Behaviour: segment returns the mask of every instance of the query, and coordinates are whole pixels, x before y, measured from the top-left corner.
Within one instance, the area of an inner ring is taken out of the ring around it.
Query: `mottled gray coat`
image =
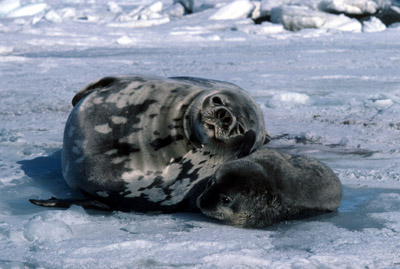
[[[105,203],[112,208],[120,210],[155,211],[167,212],[193,209],[197,195],[201,192],[208,177],[212,175],[220,163],[246,154],[264,144],[265,134],[262,114],[255,102],[241,89],[234,84],[218,81],[186,77],[174,78],[166,78],[143,76],[121,76],[104,78],[88,86],[77,93],[73,100],[74,107],[66,124],[62,157],[63,176],[71,187],[80,190],[88,196]]]

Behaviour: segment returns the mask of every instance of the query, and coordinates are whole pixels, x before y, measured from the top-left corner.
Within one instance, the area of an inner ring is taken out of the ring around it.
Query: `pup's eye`
[[[222,194],[220,196],[220,202],[221,204],[226,206],[230,204],[232,202],[232,198],[226,195]]]

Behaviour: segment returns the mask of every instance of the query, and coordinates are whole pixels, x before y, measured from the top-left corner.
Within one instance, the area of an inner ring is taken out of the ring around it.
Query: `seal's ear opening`
[[[264,143],[264,145],[269,143],[271,141],[271,137],[269,133],[266,131],[265,132],[263,145]]]

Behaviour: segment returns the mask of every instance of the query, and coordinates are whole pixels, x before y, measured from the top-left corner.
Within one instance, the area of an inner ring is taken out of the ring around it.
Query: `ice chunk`
[[[15,17],[32,16],[42,12],[48,7],[46,3],[37,3],[35,4],[29,4],[13,11],[8,14],[7,17],[13,18]]]
[[[380,99],[378,100],[371,100],[371,103],[370,101],[369,106],[375,108],[379,110],[387,108],[393,105],[395,103],[390,99]]]
[[[261,3],[259,2],[253,2],[254,6],[254,7],[250,15],[251,18],[253,19],[257,19],[261,17],[261,12],[260,7],[261,9]]]
[[[384,31],[386,28],[385,24],[382,23],[382,21],[375,17],[371,17],[368,21],[364,21],[363,24],[363,32],[377,32]]]
[[[122,14],[116,19],[117,23],[112,23],[108,26],[117,27],[129,27],[133,28],[142,27],[147,27],[165,23],[169,22],[169,16],[166,14],[161,14],[163,3],[160,1],[151,4],[147,6],[140,6],[132,11],[128,14]]]
[[[51,11],[47,12],[45,16],[44,16],[46,20],[57,23],[61,23],[62,21],[62,17],[53,10],[49,10]]]
[[[283,4],[281,0],[262,0],[261,2],[260,11],[260,15],[261,17],[270,16],[271,12],[272,9],[280,6]]]
[[[26,226],[25,224],[24,235],[25,238],[30,241],[49,242],[49,241],[54,242],[58,242],[70,238],[72,235],[72,231],[69,225],[62,221],[58,219],[47,219],[39,215],[32,218]]]
[[[316,143],[320,141],[321,139],[321,137],[314,132],[302,132],[294,137],[297,143],[309,144],[310,143]]]
[[[281,93],[273,95],[273,97],[269,100],[268,105],[270,107],[276,108],[283,107],[291,107],[308,104],[310,100],[309,96],[305,94],[292,92],[287,92],[289,93]]]
[[[171,6],[163,11],[163,13],[168,15],[169,16],[178,18],[181,17],[185,14],[185,8],[182,4],[178,3],[176,3]]]
[[[278,24],[274,24],[269,22],[264,22],[260,25],[237,25],[236,28],[239,31],[241,31],[247,34],[256,35],[268,35],[281,33],[285,31],[285,30],[282,25]]]
[[[116,3],[114,2],[110,2],[107,4],[108,10],[109,11],[114,14],[119,14],[123,12],[122,8]]]
[[[14,51],[14,47],[10,46],[4,46],[0,45],[0,55],[9,54],[13,52]]]
[[[356,19],[352,19],[342,14],[340,15],[331,15],[329,14],[325,23],[323,26],[324,29],[329,29],[341,31],[352,32],[357,32],[357,33],[361,32],[362,28],[362,24],[357,20]]]
[[[66,19],[70,19],[77,18],[77,12],[75,8],[69,7],[70,8],[65,8],[58,10],[58,12],[56,13],[60,14],[61,17]]]
[[[160,18],[161,16],[159,12],[161,12],[162,11],[163,3],[160,1],[153,3],[145,7],[142,7],[134,10],[128,15],[131,17],[135,20],[142,19],[153,19]]]
[[[135,44],[138,41],[135,39],[127,36],[123,36],[117,40],[117,44],[122,46]]]
[[[312,10],[306,7],[294,6],[280,6],[271,10],[271,21],[275,23],[280,23],[287,29],[293,31],[298,31],[302,29],[309,28],[317,28],[332,29],[342,31],[361,32],[362,26],[360,22],[354,19],[352,19],[342,14],[340,15],[327,14],[327,13]]]
[[[113,27],[120,27],[133,28],[137,28],[148,27],[162,24],[167,23],[170,21],[169,17],[161,17],[163,18],[156,19],[136,20],[129,21],[123,22],[117,22],[108,24],[108,26]]]
[[[238,0],[223,6],[220,8],[212,15],[210,17],[211,20],[232,20],[245,18],[250,16],[254,8],[254,4],[250,1],[246,0]]]
[[[0,2],[0,17],[3,17],[12,11],[17,9],[21,6],[20,1],[21,0],[4,0]]]
[[[279,23],[283,25],[287,29],[293,31],[298,31],[305,28],[318,28],[322,27],[327,19],[328,15],[322,12],[310,10],[310,9],[306,7],[292,6],[279,6],[279,7],[271,9],[271,22],[275,23]]]
[[[341,13],[357,15],[364,14],[373,14],[377,12],[378,6],[374,1],[370,0],[324,0],[318,6],[320,10],[328,12],[337,13]]]

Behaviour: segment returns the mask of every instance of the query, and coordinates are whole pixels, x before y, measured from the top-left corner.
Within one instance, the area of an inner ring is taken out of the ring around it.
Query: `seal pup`
[[[210,179],[204,191],[197,199],[197,207],[206,215],[218,219],[235,226],[260,228],[268,226],[281,221],[309,217],[336,210],[340,205],[342,197],[342,190],[340,180],[330,168],[311,157],[289,155],[263,146],[248,156],[241,159],[229,161],[221,165]]]
[[[203,190],[208,178],[214,173],[219,164],[231,159],[244,156],[269,141],[268,135],[265,131],[262,113],[254,101],[244,90],[233,84],[215,80],[187,77],[178,77],[166,78],[151,76],[131,75],[133,76],[105,77],[79,91],[72,100],[73,108],[65,126],[62,154],[62,170],[64,179],[73,189],[77,189],[84,193],[87,199],[68,199],[32,200],[36,205],[46,206],[67,207],[74,203],[89,208],[93,208],[128,211],[152,211],[171,212],[195,209],[196,198]]]

